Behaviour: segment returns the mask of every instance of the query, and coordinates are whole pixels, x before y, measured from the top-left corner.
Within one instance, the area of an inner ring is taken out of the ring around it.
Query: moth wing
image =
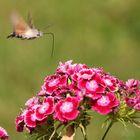
[[[14,12],[11,14],[11,20],[13,27],[14,31],[16,34],[20,34],[24,33],[29,29],[31,28],[29,26],[18,13]]]
[[[27,19],[29,27],[33,29],[34,27],[32,16],[30,12],[28,12],[28,16]]]

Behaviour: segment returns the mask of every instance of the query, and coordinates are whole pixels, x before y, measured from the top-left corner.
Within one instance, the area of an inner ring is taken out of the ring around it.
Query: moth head
[[[39,31],[41,30],[36,29],[32,29],[33,31],[34,36],[39,37],[43,36],[43,32]]]
[[[43,32],[38,30],[38,34],[37,35],[39,36],[43,36]]]

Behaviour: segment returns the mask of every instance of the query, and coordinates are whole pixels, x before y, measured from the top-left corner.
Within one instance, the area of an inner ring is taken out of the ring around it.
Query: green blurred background
[[[103,67],[105,71],[107,71],[123,80],[130,78],[140,79],[140,4],[140,0],[68,0],[26,0],[1,0],[0,3],[0,125],[8,131],[11,140],[25,140],[25,135],[22,133],[17,133],[15,130],[15,126],[14,121],[16,116],[19,112],[21,107],[24,107],[24,104],[27,99],[35,95],[39,90],[45,76],[54,73],[59,61],[65,61],[71,59],[76,63],[85,63],[89,66],[96,67]],[[52,41],[49,36],[45,36],[39,39],[32,40],[6,39],[6,37],[12,30],[9,20],[9,16],[12,10],[17,10],[26,20],[27,12],[31,10],[36,27],[41,30],[50,24],[54,24],[46,31],[55,33],[55,53],[53,59],[50,57]],[[140,130],[130,125],[126,131],[121,124],[117,123],[111,130],[106,140],[139,140],[140,134]],[[95,114],[92,123],[88,128],[89,140],[99,140],[106,129],[101,129],[101,125],[105,118],[102,116]],[[76,140],[81,140],[82,138],[80,133],[78,132],[76,136]]]

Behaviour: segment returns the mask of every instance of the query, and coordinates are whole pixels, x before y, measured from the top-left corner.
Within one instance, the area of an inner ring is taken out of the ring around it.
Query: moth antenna
[[[52,42],[53,40],[52,45],[51,57],[53,57],[54,51],[54,33],[50,32],[46,33],[42,33],[44,34],[53,36],[52,37]]]
[[[43,28],[43,30],[48,28],[54,25],[53,23],[51,24],[50,24]]]

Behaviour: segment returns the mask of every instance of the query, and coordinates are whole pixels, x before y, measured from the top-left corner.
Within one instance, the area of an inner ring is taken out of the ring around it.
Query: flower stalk
[[[113,119],[108,126],[107,129],[104,134],[101,140],[105,140],[106,137],[109,131],[113,125],[114,123]]]

